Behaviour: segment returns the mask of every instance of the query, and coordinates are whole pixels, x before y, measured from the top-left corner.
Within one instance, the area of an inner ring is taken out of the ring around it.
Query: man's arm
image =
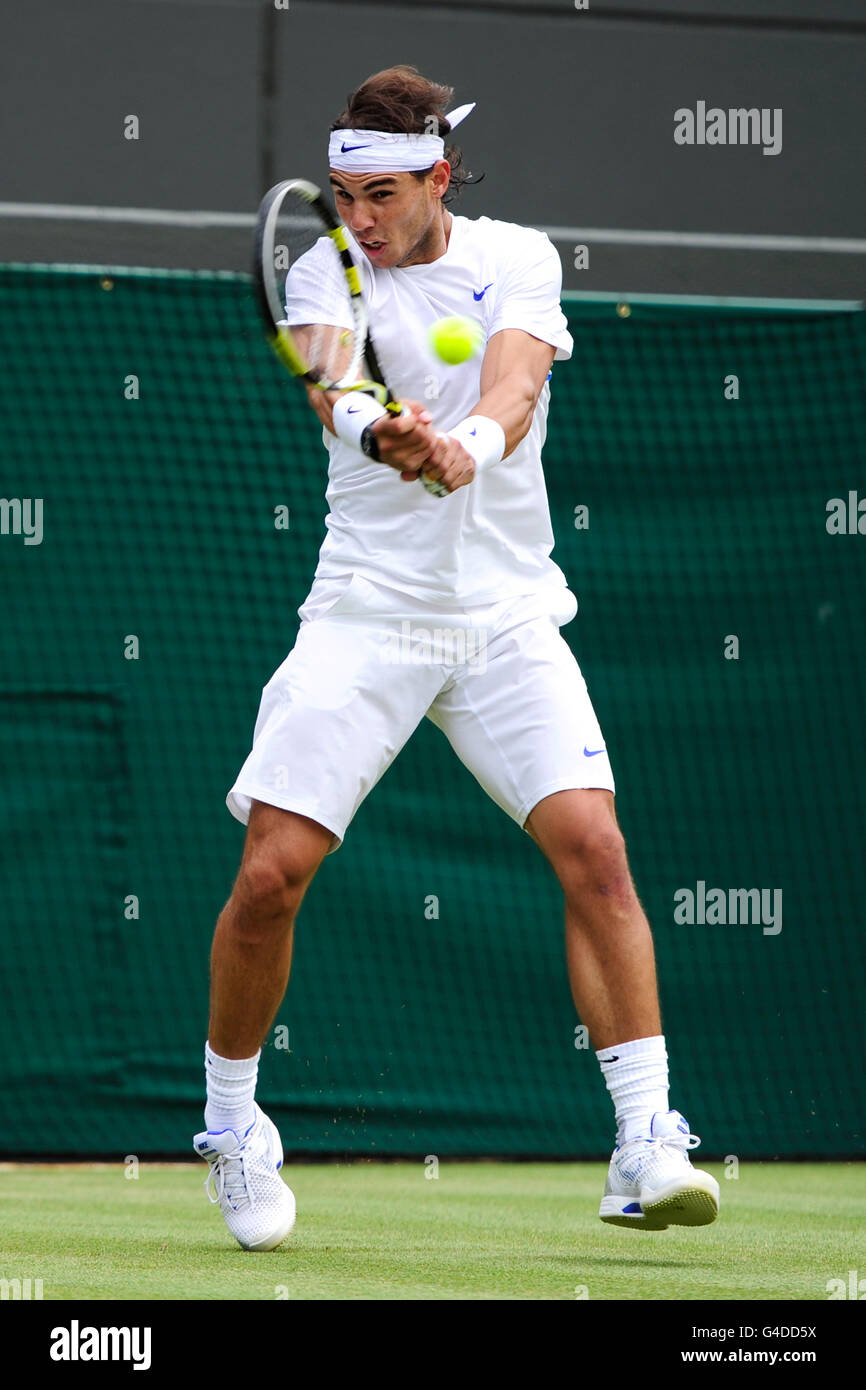
[[[482,364],[481,383],[481,398],[471,414],[480,414],[495,419],[503,428],[506,438],[504,457],[508,457],[529,431],[540,394],[550,371],[555,353],[553,346],[521,330],[508,328],[495,334],[489,341]]]
[[[529,431],[538,400],[554,359],[555,347],[519,329],[505,329],[493,335],[486,348],[481,371],[481,397],[470,413],[496,420],[505,434],[505,457],[510,455]],[[424,470],[426,476],[443,481],[450,491],[474,481],[475,462],[459,441],[447,435],[441,435]]]

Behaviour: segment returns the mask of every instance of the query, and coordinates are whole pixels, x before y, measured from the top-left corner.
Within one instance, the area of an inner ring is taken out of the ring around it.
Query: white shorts
[[[580,669],[558,627],[574,617],[578,604],[572,592],[562,588],[485,605],[446,610],[411,598],[356,574],[350,580],[316,581],[308,603],[299,610],[302,621],[295,646],[264,688],[251,750],[226,801],[231,814],[246,825],[253,799],[301,814],[328,828],[335,837],[328,852],[338,849],[358,808],[426,715],[444,734],[459,758],[487,793],[522,828],[535,805],[548,794],[568,788],[615,788],[608,754]]]

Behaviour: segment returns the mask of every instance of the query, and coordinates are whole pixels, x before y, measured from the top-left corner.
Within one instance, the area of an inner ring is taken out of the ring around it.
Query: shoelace
[[[628,1141],[629,1144],[657,1144],[671,1147],[679,1152],[687,1151],[697,1148],[701,1142],[700,1137],[692,1133],[686,1134],[680,1130],[673,1134],[664,1136],[658,1136],[651,1138],[645,1137]],[[617,1146],[620,1151],[625,1148],[625,1144]]]
[[[244,1172],[244,1152],[242,1148],[229,1154],[220,1155],[212,1163],[204,1185],[207,1196],[212,1204],[220,1203],[225,1195],[234,1211],[239,1211],[244,1205],[251,1205]],[[231,1183],[231,1191],[226,1190]]]
[[[699,1146],[701,1142],[700,1137],[691,1133],[686,1134],[682,1131],[678,1131],[673,1134],[664,1136],[658,1136],[645,1142],[656,1143],[671,1147],[680,1152],[691,1150]]]
[[[682,1134],[681,1137],[675,1136],[665,1136],[661,1138],[660,1142],[671,1145],[682,1150],[690,1150],[699,1146],[701,1142],[700,1137],[694,1134],[689,1133],[688,1135]]]

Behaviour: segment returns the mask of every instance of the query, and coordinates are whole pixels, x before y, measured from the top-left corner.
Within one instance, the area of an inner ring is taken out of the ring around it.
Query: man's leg
[[[295,1222],[295,1197],[279,1175],[284,1152],[277,1128],[254,1102],[260,1048],[283,998],[290,971],[294,920],[307,888],[332,842],[332,832],[307,817],[253,800],[241,866],[230,898],[217,922],[211,957],[211,1006],[208,1041],[205,1051],[207,1088],[206,1129],[194,1138],[195,1150],[211,1164],[208,1186],[233,1235],[246,1250],[272,1250],[286,1238]]]
[[[659,1035],[661,1030],[653,945],[649,924],[637,896],[627,862],[624,839],[616,821],[613,794],[600,788],[560,791],[541,800],[526,821],[526,829],[548,858],[566,895],[566,951],[571,989],[579,1016],[586,1025],[595,1050],[601,1050],[625,1041]]]
[[[668,1110],[667,1054],[661,1026],[651,932],[630,875],[623,838],[615,817],[613,793],[602,789],[570,789],[544,797],[525,822],[528,831],[550,861],[566,897],[566,950],[571,988],[578,1012],[587,1027],[616,1110],[617,1141],[600,1210],[603,1221],[636,1229],[665,1229],[669,1224],[700,1225],[713,1221],[718,1212],[719,1186],[711,1175],[691,1167],[686,1153],[697,1142],[679,1112]]]
[[[253,802],[240,869],[231,895],[218,920],[211,953],[211,1004],[208,1036],[212,1051],[227,1059],[249,1058],[259,1050],[285,994],[291,965],[294,920],[308,886],[330,848],[333,833],[307,817],[259,802]]]

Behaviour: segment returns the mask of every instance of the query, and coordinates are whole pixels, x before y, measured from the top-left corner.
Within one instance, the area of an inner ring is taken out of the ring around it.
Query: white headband
[[[330,135],[328,155],[330,168],[346,173],[389,172],[406,172],[428,168],[444,157],[445,142],[442,137],[425,134],[392,133],[361,129],[332,131]],[[452,130],[473,110],[475,102],[456,108],[445,116]]]

